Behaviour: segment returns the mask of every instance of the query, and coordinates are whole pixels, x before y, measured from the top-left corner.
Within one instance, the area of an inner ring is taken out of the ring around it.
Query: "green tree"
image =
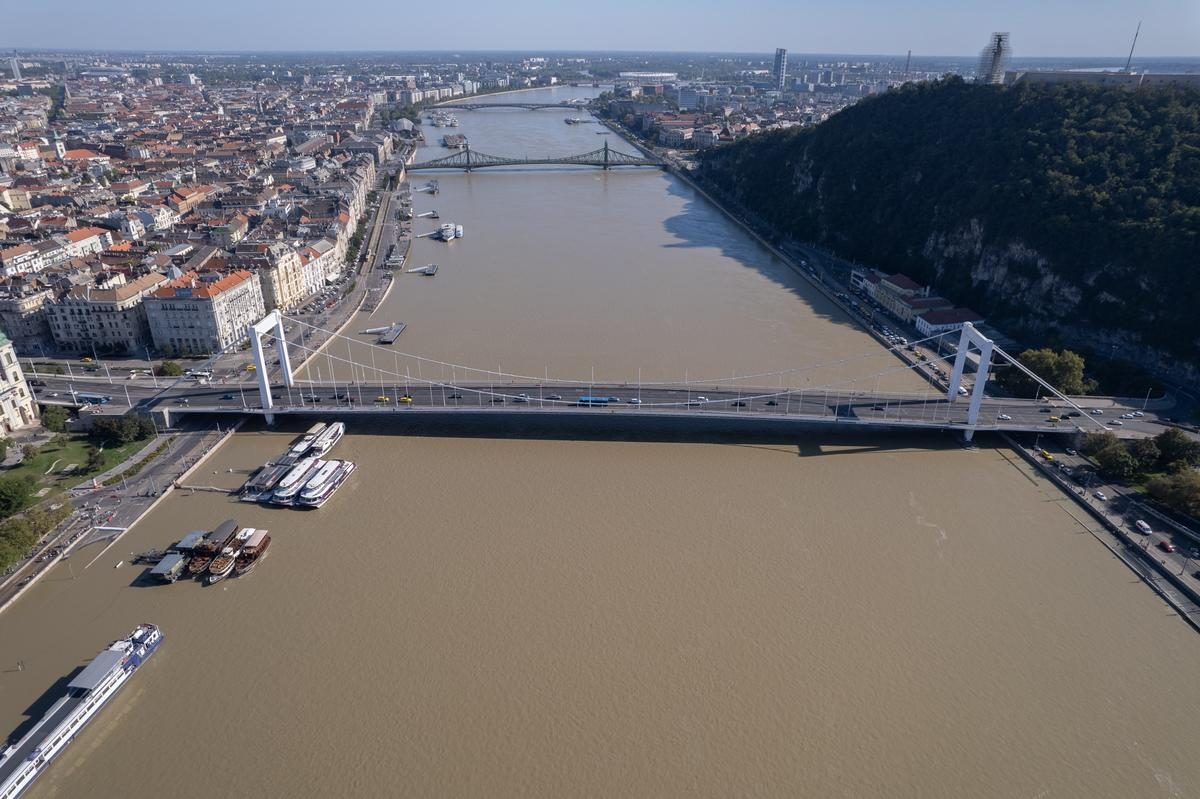
[[[1160,453],[1159,466],[1164,471],[1180,466],[1195,466],[1200,465],[1200,443],[1193,440],[1182,431],[1176,428],[1168,428],[1155,437],[1154,441]]]
[[[0,438],[0,460],[4,459],[7,453],[8,448],[13,444],[12,440],[6,437]]]
[[[1087,455],[1093,455],[1111,446],[1119,445],[1120,441],[1115,434],[1110,431],[1087,433],[1080,448],[1082,452]]]
[[[1158,477],[1150,481],[1146,488],[1150,495],[1177,511],[1200,519],[1200,472],[1195,469],[1186,469],[1175,474]]]
[[[1135,461],[1137,472],[1142,473],[1152,470],[1158,462],[1161,454],[1157,445],[1153,439],[1136,439],[1128,443],[1127,450]]]
[[[28,500],[31,492],[31,485],[27,480],[13,476],[0,477],[0,517],[9,516],[24,507]]]
[[[178,362],[171,360],[164,360],[155,368],[155,372],[158,376],[171,377],[177,377],[183,375],[184,370]]]
[[[31,443],[28,443],[22,446],[22,457],[24,461],[28,461],[34,458],[38,454],[39,450],[37,446]]]
[[[1125,480],[1133,477],[1136,472],[1136,462],[1123,445],[1119,444],[1105,448],[1094,456],[1100,473],[1107,478]]]
[[[85,472],[92,472],[100,470],[104,464],[103,452],[98,448],[94,446],[88,448],[87,453],[87,460],[85,466]]]
[[[66,428],[68,416],[67,412],[62,406],[52,405],[47,405],[42,413],[42,425],[48,430],[58,433],[64,432]]]
[[[1056,351],[1050,348],[1028,349],[1021,353],[1018,360],[1027,368],[1064,394],[1077,395],[1085,393],[1087,386],[1084,379],[1084,359],[1079,354],[1069,350]],[[1039,384],[1018,369],[1009,368],[999,371],[999,379],[1004,388],[1015,396],[1032,397],[1039,392]],[[1043,388],[1040,393],[1046,393]]]

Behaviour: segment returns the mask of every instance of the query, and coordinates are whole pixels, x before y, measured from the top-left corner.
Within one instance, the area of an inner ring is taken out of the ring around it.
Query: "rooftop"
[[[202,280],[197,272],[189,272],[155,291],[153,296],[160,299],[177,298],[193,298],[210,299],[254,277],[253,273],[246,270],[238,270],[222,276],[215,280]]]

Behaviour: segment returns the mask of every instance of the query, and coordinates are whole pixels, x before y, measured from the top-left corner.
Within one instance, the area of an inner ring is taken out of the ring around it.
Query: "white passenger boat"
[[[327,426],[313,441],[309,450],[309,454],[315,457],[321,457],[328,453],[343,438],[345,431],[345,424],[342,422],[336,422]]]
[[[356,464],[350,461],[330,461],[337,466],[330,473],[321,475],[319,482],[315,477],[305,488],[298,499],[297,504],[306,507],[319,508],[325,504],[356,468]]]
[[[274,504],[287,505],[292,501],[302,488],[316,468],[324,462],[314,458],[305,458],[296,464],[280,481],[271,495],[269,501]]]

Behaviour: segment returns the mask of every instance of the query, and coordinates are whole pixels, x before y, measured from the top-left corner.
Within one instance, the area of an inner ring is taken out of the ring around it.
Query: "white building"
[[[248,326],[260,320],[265,314],[263,298],[258,276],[250,271],[240,270],[228,274],[190,272],[161,287],[145,300],[147,317],[154,346],[162,352],[174,354],[199,354],[217,352],[244,339]]]
[[[83,257],[89,254],[101,252],[112,244],[111,232],[102,228],[88,227],[66,233],[67,242],[66,247],[71,257]]]
[[[37,419],[32,393],[27,385],[12,344],[4,334],[0,332],[0,417],[6,432],[11,432],[34,423]]]
[[[8,276],[39,271],[44,267],[39,251],[29,244],[19,244],[12,247],[0,250],[0,265],[3,269],[3,275]]]

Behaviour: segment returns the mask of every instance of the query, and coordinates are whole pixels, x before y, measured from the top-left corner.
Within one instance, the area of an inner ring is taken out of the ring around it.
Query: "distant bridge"
[[[496,156],[467,149],[448,156],[406,166],[407,171],[447,169],[461,169],[469,172],[475,169],[490,167],[534,165],[561,165],[598,167],[604,169],[623,166],[645,166],[662,167],[661,161],[650,157],[628,154],[609,148],[606,141],[603,147],[583,154],[542,158]]]
[[[512,108],[528,110],[557,109],[562,110],[577,110],[586,106],[588,101],[565,101],[557,103],[514,102],[474,103],[448,103],[436,105],[432,109],[446,109],[477,110],[495,108]]]

